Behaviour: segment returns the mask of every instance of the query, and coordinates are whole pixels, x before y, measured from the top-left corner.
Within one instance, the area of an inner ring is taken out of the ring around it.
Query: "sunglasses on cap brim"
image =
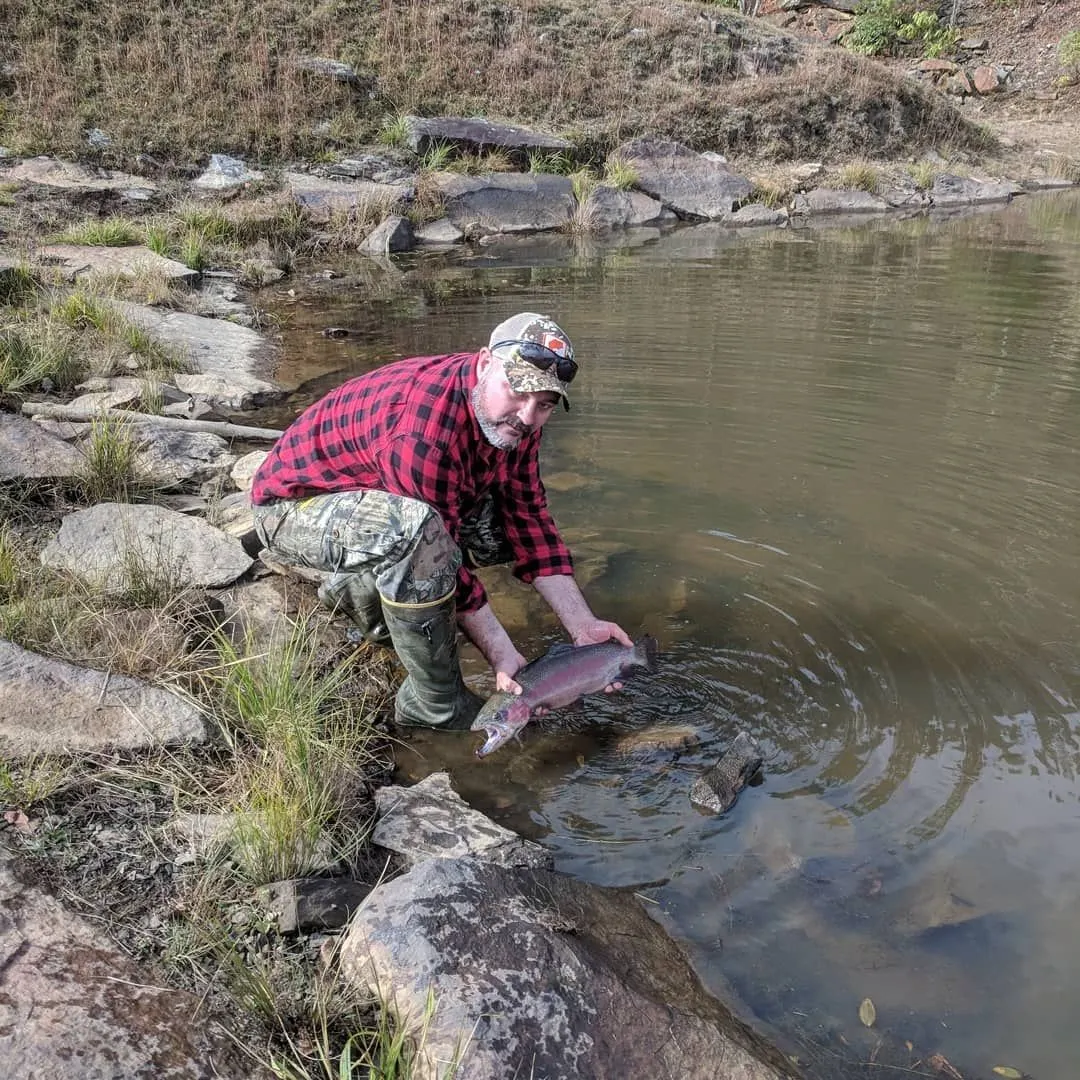
[[[500,349],[512,347],[515,355],[540,370],[547,371],[554,366],[556,376],[561,383],[570,384],[577,374],[578,366],[572,358],[562,356],[538,342],[515,340],[500,341],[489,348],[491,352],[496,352]]]

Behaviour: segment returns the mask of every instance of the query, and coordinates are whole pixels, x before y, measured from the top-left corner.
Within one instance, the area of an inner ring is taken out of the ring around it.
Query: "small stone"
[[[998,90],[1001,84],[997,70],[994,66],[983,65],[976,68],[972,74],[972,80],[976,91],[981,94],[989,94]]]

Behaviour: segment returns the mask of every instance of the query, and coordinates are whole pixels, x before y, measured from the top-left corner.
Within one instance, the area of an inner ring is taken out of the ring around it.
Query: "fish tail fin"
[[[656,639],[651,634],[645,634],[634,646],[635,657],[639,664],[651,672],[656,671],[658,664],[658,647]]]

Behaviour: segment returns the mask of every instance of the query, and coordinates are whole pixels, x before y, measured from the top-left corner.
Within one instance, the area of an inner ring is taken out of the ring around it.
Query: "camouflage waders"
[[[456,729],[469,727],[481,701],[465,687],[458,662],[455,587],[463,552],[448,533],[438,512],[419,500],[380,491],[354,491],[322,495],[299,501],[283,500],[254,508],[255,526],[264,544],[275,554],[292,563],[329,573],[318,592],[324,604],[349,616],[368,640],[381,640],[387,633],[408,673],[397,694],[394,719],[401,725]],[[490,497],[477,515],[460,530],[470,566],[491,565],[513,557],[495,517]]]

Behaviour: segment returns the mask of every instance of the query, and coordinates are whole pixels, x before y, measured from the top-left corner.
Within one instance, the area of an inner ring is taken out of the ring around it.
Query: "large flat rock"
[[[90,273],[111,274],[134,278],[144,273],[150,273],[180,284],[194,285],[200,277],[199,272],[179,262],[160,255],[146,247],[137,245],[118,247],[63,244],[43,246],[37,250],[37,256],[41,260],[61,265],[72,277]]]
[[[71,573],[95,587],[114,594],[129,589],[133,579],[159,581],[175,589],[225,587],[249,570],[253,561],[238,541],[203,521],[160,506],[103,503],[65,517],[55,538],[41,551],[42,565]]]
[[[628,892],[598,888],[548,870],[500,866],[475,858],[434,858],[374,890],[355,913],[340,950],[341,975],[350,985],[377,992],[415,1036],[425,1029],[413,1075],[418,1080],[445,1076],[446,1064],[460,1054],[460,1075],[471,1080],[502,1080],[516,1076],[621,1080],[631,1077],[677,1077],[683,1080],[779,1080],[794,1073],[785,1057],[704,990],[681,951]],[[423,1019],[430,993],[438,1006],[429,1024]]]
[[[537,232],[565,228],[573,218],[576,205],[571,183],[568,177],[548,174],[498,173],[478,175],[466,175],[446,172],[434,174],[432,179],[443,198],[447,219],[467,236]]]
[[[193,705],[174,694],[130,677],[81,667],[35,654],[0,638],[0,753],[13,757],[117,748],[124,749],[204,741],[205,730],[201,714]]]
[[[145,330],[156,339],[176,349],[201,373],[220,376],[237,385],[246,387],[254,394],[264,394],[271,398],[281,393],[281,388],[263,375],[269,366],[273,349],[269,341],[259,332],[224,319],[209,318],[121,301],[115,301],[116,308],[128,319]]]
[[[67,479],[79,474],[85,468],[85,458],[80,452],[33,421],[15,414],[0,412],[0,481],[28,479]]]
[[[478,117],[429,117],[407,116],[406,121],[408,130],[407,143],[416,153],[423,154],[431,147],[444,143],[453,143],[464,149],[476,152],[495,148],[523,152],[555,152],[572,149],[572,143],[560,137],[535,131],[521,126],[497,122]]]
[[[158,980],[123,954],[94,924],[64,909],[55,898],[19,879],[10,855],[0,846],[0,1075],[9,1080],[122,1080],[153,1077],[162,1080],[254,1080],[267,1074],[235,1045],[220,1025],[206,1018],[199,997],[155,984]]]
[[[121,193],[130,190],[146,193],[155,191],[158,185],[146,178],[108,169],[91,167],[39,155],[7,169],[4,175],[6,181],[25,182],[78,191],[116,191]]]
[[[305,173],[287,172],[283,178],[283,185],[317,224],[325,224],[334,216],[360,211],[386,213],[411,201],[415,194],[415,181],[411,178],[391,182],[379,182],[364,179],[352,180],[333,180]]]
[[[752,190],[752,184],[744,178],[730,171],[725,164],[698,153],[674,140],[642,136],[623,144],[612,154],[634,169],[637,177],[636,186],[683,218],[717,220],[730,217],[736,203],[748,198]]]

